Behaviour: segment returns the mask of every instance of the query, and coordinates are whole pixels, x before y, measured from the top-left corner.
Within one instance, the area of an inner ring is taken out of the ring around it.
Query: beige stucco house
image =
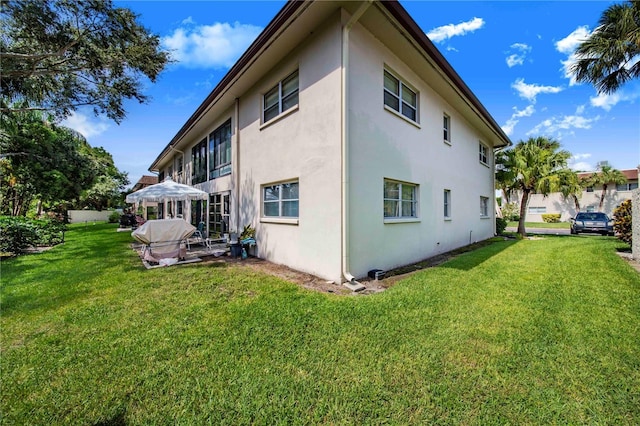
[[[578,197],[578,207],[573,197],[565,198],[562,194],[557,192],[551,193],[546,197],[540,194],[531,194],[527,208],[527,222],[543,222],[542,214],[561,214],[560,221],[568,221],[576,215],[578,210],[587,212],[600,211],[599,206],[604,188],[602,184],[594,187],[586,187]],[[628,181],[620,185],[612,182],[607,185],[602,209],[609,217],[613,217],[613,211],[623,202],[632,198],[632,191],[638,188],[638,170],[634,169],[620,170]],[[593,172],[582,172],[577,174],[580,181],[588,178]],[[518,203],[520,197],[515,195],[512,201]]]
[[[151,165],[150,170],[209,192],[210,201],[170,207],[196,223],[204,220],[209,235],[242,229],[247,223],[256,228],[257,256],[340,283],[364,276],[372,269],[387,269],[417,261],[494,235],[494,149],[510,144],[508,137],[399,2],[329,1],[288,2],[166,146]]]

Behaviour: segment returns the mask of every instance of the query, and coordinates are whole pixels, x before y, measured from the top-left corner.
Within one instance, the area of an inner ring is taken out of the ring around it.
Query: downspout
[[[239,98],[235,98],[234,116],[235,150],[235,157],[234,155],[235,164],[233,170],[235,177],[235,209],[236,229],[240,231],[240,160],[240,144],[239,121]]]
[[[364,286],[356,281],[354,276],[349,272],[350,268],[349,251],[350,253],[349,228],[349,129],[348,75],[349,57],[349,37],[350,31],[353,26],[362,16],[371,4],[373,0],[366,0],[356,11],[342,28],[342,65],[341,69],[342,73],[341,78],[341,119],[342,123],[341,130],[342,185],[342,219],[341,217],[342,245],[342,275],[347,281],[348,287],[355,291],[364,289]]]

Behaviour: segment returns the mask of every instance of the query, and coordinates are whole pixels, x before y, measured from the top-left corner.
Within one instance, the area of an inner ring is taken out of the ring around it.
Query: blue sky
[[[404,6],[514,142],[536,136],[551,136],[574,156],[570,164],[576,170],[593,170],[597,162],[605,160],[618,169],[635,168],[640,162],[640,80],[632,81],[612,96],[599,96],[591,85],[576,84],[565,71],[577,43],[595,29],[602,11],[613,2],[601,1],[493,1],[401,1]],[[146,83],[145,93],[152,98],[149,104],[126,103],[127,118],[120,124],[92,116],[89,112],[79,111],[64,123],[85,135],[92,146],[102,146],[113,155],[117,168],[128,173],[132,185],[145,173],[152,162],[238,58],[283,5],[283,1],[115,1],[117,6],[130,8],[140,16],[140,22],[162,38],[163,46],[171,51],[176,62],[166,69],[155,84]]]

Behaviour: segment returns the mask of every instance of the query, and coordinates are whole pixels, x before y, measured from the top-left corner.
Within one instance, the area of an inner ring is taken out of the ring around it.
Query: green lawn
[[[539,222],[525,222],[525,229],[533,228],[554,229],[570,229],[570,222],[559,222],[555,223]],[[518,228],[518,222],[511,221],[506,225],[509,227],[513,227]]]
[[[614,253],[622,245],[613,237],[573,236],[498,242],[431,269],[420,271],[380,294],[365,296],[341,296],[319,293],[236,266],[192,265],[146,270],[128,247],[130,235],[115,232],[115,225],[77,226],[67,233],[67,243],[45,253],[2,262],[0,387],[2,424],[188,424],[480,424],[595,424],[628,425],[640,423],[640,275]]]

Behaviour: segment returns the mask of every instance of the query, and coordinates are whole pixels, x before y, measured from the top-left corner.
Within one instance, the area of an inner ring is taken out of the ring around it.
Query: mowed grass
[[[130,236],[106,225],[72,228],[65,244],[45,253],[2,262],[0,387],[2,424],[345,424],[640,424],[640,275],[614,253],[622,245],[611,237],[585,236],[497,242],[437,267],[417,272],[380,295],[340,296],[304,290],[296,285],[237,266],[194,265],[145,270],[128,246]]]

